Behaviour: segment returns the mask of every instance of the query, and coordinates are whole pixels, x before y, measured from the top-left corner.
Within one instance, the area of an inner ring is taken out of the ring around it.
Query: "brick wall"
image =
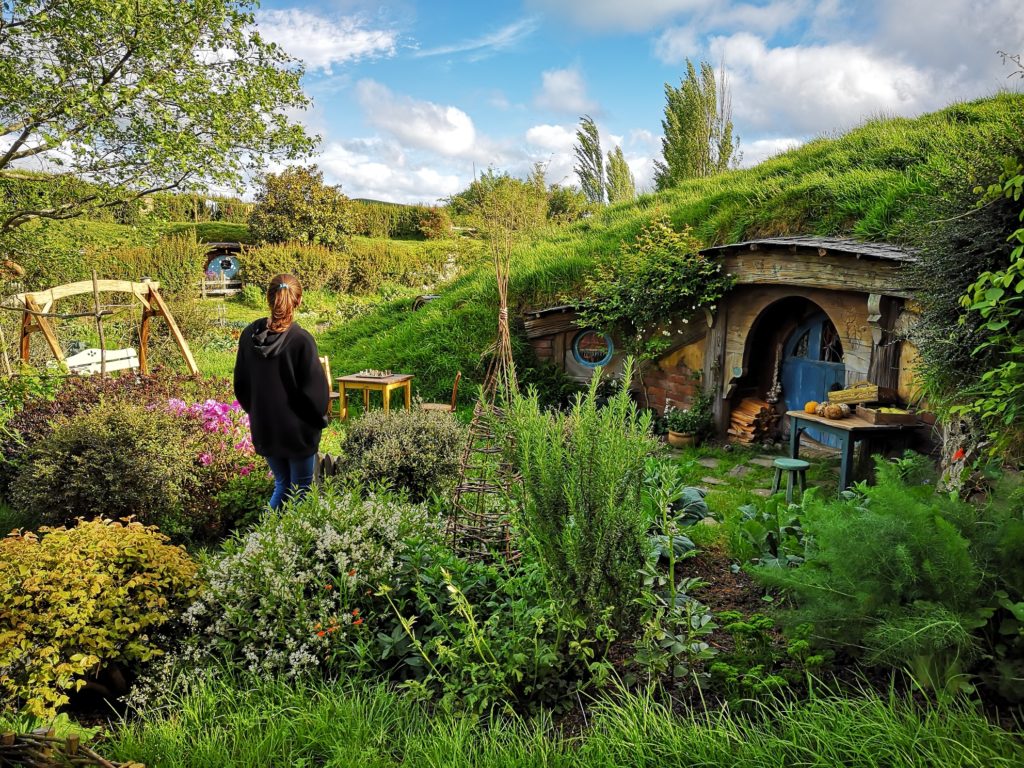
[[[681,363],[674,365],[664,365],[650,368],[644,372],[643,381],[649,405],[659,413],[663,413],[667,405],[672,405],[678,408],[688,408],[698,385],[694,380],[691,369]]]
[[[549,336],[529,340],[537,357],[540,362],[552,362],[554,355],[553,349],[554,345],[554,337]]]

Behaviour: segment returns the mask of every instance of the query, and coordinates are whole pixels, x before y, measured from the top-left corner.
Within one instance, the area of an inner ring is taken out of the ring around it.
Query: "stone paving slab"
[[[770,489],[757,488],[752,490],[752,493],[758,496],[767,498],[772,495]]]
[[[709,485],[716,486],[724,486],[729,485],[727,481],[717,478],[709,476],[701,478],[701,482]]]
[[[711,457],[706,457],[699,459],[697,463],[701,466],[710,469],[715,469],[719,467],[720,463],[718,459]]]
[[[771,468],[774,466],[774,458],[760,457],[751,459],[749,463],[755,465],[762,467]]]
[[[741,478],[746,476],[751,471],[749,467],[745,465],[741,464],[734,467],[727,473],[730,477]]]

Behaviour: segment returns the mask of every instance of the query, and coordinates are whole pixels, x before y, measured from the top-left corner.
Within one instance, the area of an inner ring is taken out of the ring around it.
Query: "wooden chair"
[[[327,414],[330,417],[336,415],[340,419],[342,410],[341,406],[340,393],[334,390],[334,381],[331,372],[330,364],[328,356],[321,356],[319,359],[321,366],[328,383],[329,395],[329,400]]]
[[[459,371],[455,377],[450,405],[449,403],[419,403],[420,410],[450,413],[454,413],[456,409],[457,394],[459,383],[461,379],[461,371]]]

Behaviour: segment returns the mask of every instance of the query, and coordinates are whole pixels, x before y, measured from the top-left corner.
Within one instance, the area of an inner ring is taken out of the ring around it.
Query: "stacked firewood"
[[[743,399],[731,412],[728,434],[739,442],[749,444],[758,442],[771,438],[775,432],[779,417],[772,405],[758,398],[749,397]]]

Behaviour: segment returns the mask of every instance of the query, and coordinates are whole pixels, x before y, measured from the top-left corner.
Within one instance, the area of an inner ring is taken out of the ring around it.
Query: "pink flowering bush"
[[[222,532],[255,519],[269,498],[272,487],[264,461],[255,454],[252,442],[249,419],[237,401],[227,402],[211,399],[190,404],[180,398],[170,398],[166,404],[166,411],[190,425],[197,437],[198,450],[195,457],[199,473],[207,492],[205,501]]]

